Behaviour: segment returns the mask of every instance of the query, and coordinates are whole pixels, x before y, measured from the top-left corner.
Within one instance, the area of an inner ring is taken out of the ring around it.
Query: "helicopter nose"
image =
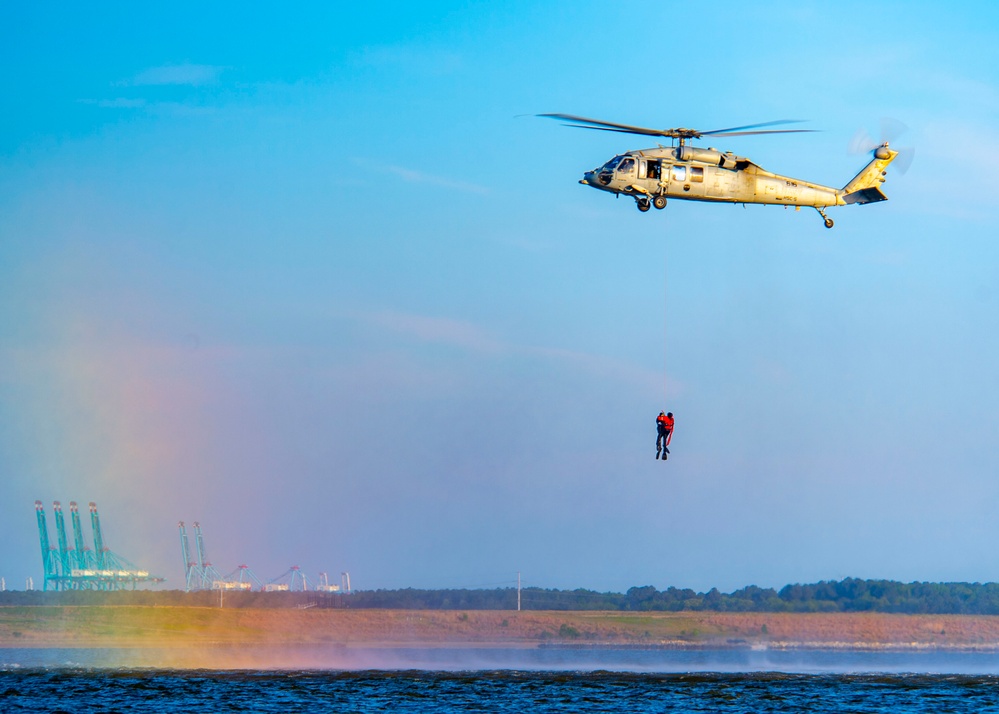
[[[594,178],[594,173],[591,171],[585,173],[583,178],[579,181],[580,184],[585,185],[591,185]]]

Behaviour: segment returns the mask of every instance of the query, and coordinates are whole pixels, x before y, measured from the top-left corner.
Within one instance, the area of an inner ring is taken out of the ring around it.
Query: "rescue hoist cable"
[[[668,253],[666,248],[668,239],[668,225],[664,219],[663,260],[664,260],[663,273],[663,386],[664,404],[663,409],[667,409],[668,403],[668,288]],[[667,218],[665,215],[669,209],[667,204],[663,211],[665,220]]]

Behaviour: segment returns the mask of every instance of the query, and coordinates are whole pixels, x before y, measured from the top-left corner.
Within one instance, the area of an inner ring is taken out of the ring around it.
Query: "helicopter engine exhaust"
[[[714,149],[706,149],[683,145],[676,148],[673,153],[676,159],[684,162],[695,161],[713,165],[728,169],[735,169],[737,165],[737,160],[735,156],[731,154],[724,154]]]

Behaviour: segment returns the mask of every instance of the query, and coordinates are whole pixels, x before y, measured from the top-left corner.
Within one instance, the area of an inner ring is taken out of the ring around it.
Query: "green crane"
[[[55,578],[57,565],[55,559],[55,555],[50,547],[48,534],[43,505],[40,500],[35,500],[36,515],[39,531],[43,564],[43,590],[48,590],[48,585],[50,580]]]
[[[89,550],[86,545],[84,540],[81,521],[78,509],[78,505],[74,500],[69,503],[75,545],[74,556],[74,563],[77,570],[86,570],[88,566],[88,554]]]
[[[96,502],[90,502],[89,505],[94,542],[95,564],[97,570],[107,570],[107,565],[106,559],[107,552],[104,544]]]
[[[65,521],[60,501],[54,501],[53,506],[54,516],[57,532],[60,576],[57,582],[57,589],[64,590],[70,589],[72,582],[70,578],[72,569],[70,562],[70,554],[65,526]]]

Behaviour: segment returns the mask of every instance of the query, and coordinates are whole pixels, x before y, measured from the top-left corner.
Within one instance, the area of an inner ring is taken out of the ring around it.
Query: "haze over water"
[[[4,711],[74,710],[127,711],[137,707],[160,711],[247,710],[266,712],[326,708],[342,711],[488,711],[507,712],[706,711],[715,712],[886,711],[983,712],[999,707],[999,662],[995,656],[891,656],[839,653],[768,653],[627,651],[595,654],[559,651],[511,651],[425,650],[356,653],[356,663],[372,663],[373,669],[328,667],[252,669],[179,669],[112,665],[122,652],[39,651],[31,655],[0,650],[0,695]],[[926,672],[978,672],[976,674],[930,674]]]
[[[806,649],[695,648],[689,649],[602,646],[598,647],[555,646],[538,648],[445,646],[429,648],[418,647],[308,646],[282,647],[215,646],[192,648],[156,648],[0,649],[0,666],[12,671],[25,668],[113,669],[128,668],[184,670],[188,669],[277,671],[300,670],[357,670],[490,671],[609,671],[639,673],[755,673],[838,674],[877,673],[943,675],[999,675],[999,653],[968,651],[865,651]]]

